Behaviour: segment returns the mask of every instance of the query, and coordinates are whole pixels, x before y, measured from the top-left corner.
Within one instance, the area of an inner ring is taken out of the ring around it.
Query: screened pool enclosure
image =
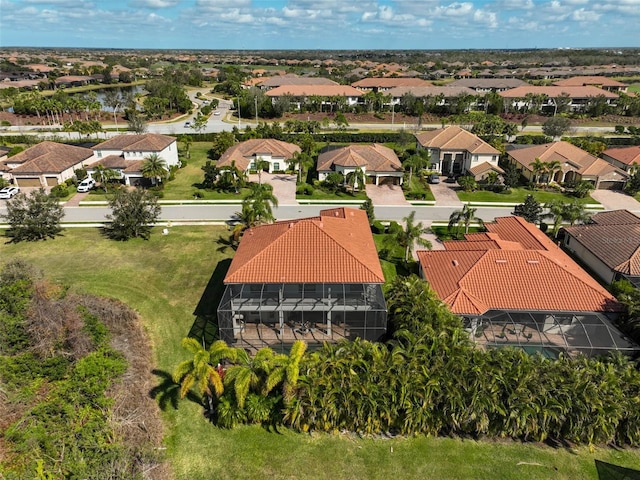
[[[258,283],[254,284],[228,284],[218,308],[218,322],[220,338],[235,346],[254,350],[265,346],[282,347],[301,339],[310,344],[358,338],[374,341],[380,339],[386,332],[387,316],[386,305],[380,284],[338,284],[320,283],[290,284]]]
[[[591,356],[603,355],[614,350],[630,354],[637,352],[640,348],[613,326],[608,318],[601,313],[569,312],[530,312],[493,310],[477,317],[464,317],[464,323],[472,338],[479,346],[490,348],[510,346],[522,349],[528,353],[539,353],[549,358],[556,358],[561,354],[573,355],[580,354]]]

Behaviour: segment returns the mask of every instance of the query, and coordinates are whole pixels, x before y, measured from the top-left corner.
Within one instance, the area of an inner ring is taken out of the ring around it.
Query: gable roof
[[[596,157],[568,142],[562,141],[527,147],[508,150],[507,154],[528,171],[532,171],[531,165],[538,157],[542,162],[559,161],[563,171],[574,170],[583,175],[601,176],[614,171],[626,178],[628,175],[608,162]]]
[[[632,147],[614,148],[608,149],[603,151],[602,155],[607,156],[624,164],[628,165],[632,165],[635,163],[640,165],[640,146],[630,146]]]
[[[395,98],[399,98],[406,94],[411,94],[419,98],[432,97],[436,97],[441,95],[445,98],[451,98],[460,95],[469,95],[478,96],[478,93],[474,90],[470,88],[462,86],[407,86],[395,87],[386,92]]]
[[[469,235],[452,249],[454,242],[443,242],[446,250],[417,252],[423,274],[439,297],[457,314],[482,314],[490,310],[571,311],[619,311],[621,307],[612,295],[582,269],[541,231],[520,217],[498,217],[495,222],[486,224],[489,233],[481,235]]]
[[[445,128],[430,131],[426,131],[416,135],[417,140],[422,147],[438,148],[441,150],[461,150],[479,154],[500,155],[499,151],[472,133],[456,125],[452,125]]]
[[[318,156],[317,168],[318,172],[331,170],[332,165],[338,165],[344,167],[365,167],[367,172],[399,172],[403,171],[401,163],[394,151],[390,148],[380,144],[352,144],[344,147],[324,152]]]
[[[283,75],[263,78],[257,83],[261,86],[259,87],[276,88],[285,85],[338,85],[338,83],[330,79],[321,77],[301,77],[297,75],[289,74]]]
[[[458,79],[450,83],[449,85],[454,86],[465,87],[475,89],[477,88],[482,89],[492,89],[501,90],[513,88],[520,86],[524,86],[529,85],[525,81],[515,78],[465,78],[463,79]]]
[[[585,225],[565,227],[564,230],[612,270],[631,276],[640,276],[640,218],[626,210],[619,210],[608,212],[602,212],[592,216],[593,223]]]
[[[45,174],[47,173],[58,174],[87,160],[91,159],[94,153],[91,149],[48,141],[44,141],[33,146],[19,153],[11,158],[11,163],[20,163],[20,165],[11,170],[11,174]]]
[[[320,211],[320,216],[296,220],[278,222],[249,229],[243,234],[240,244],[225,278],[225,284],[236,283],[384,283],[384,278],[365,211],[345,207]]]
[[[288,95],[295,97],[326,96],[359,97],[363,95],[363,92],[349,85],[328,85],[322,84],[320,85],[283,85],[272,89],[266,92],[265,94],[270,97],[278,97]]]
[[[618,98],[617,94],[592,86],[540,86],[526,85],[500,92],[499,95],[506,98],[524,98],[527,94],[542,95],[546,95],[551,98],[556,98],[563,95],[567,95],[572,98],[583,98],[596,97],[601,95],[607,98],[612,99]]]
[[[253,159],[262,154],[268,154],[272,157],[281,158],[285,160],[289,159],[297,152],[301,152],[301,148],[294,144],[272,139],[251,139],[232,146],[224,152],[217,162],[217,167],[230,167],[234,161],[236,166],[241,170],[246,170]]]
[[[423,87],[432,86],[432,83],[419,78],[403,77],[367,77],[350,84],[356,88],[382,88],[405,87]]]
[[[140,135],[131,135],[125,134],[116,136],[92,147],[94,151],[111,150],[149,152],[160,152],[176,141],[175,137],[158,134],[148,133]]]

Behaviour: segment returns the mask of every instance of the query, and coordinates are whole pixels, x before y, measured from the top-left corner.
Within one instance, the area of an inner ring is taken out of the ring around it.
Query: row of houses
[[[46,141],[37,144],[9,158],[0,159],[0,177],[20,187],[53,187],[73,178],[77,169],[86,169],[90,174],[100,165],[116,172],[120,180],[127,185],[136,185],[143,182],[142,166],[145,159],[152,154],[156,154],[164,160],[168,168],[179,165],[177,142],[175,137],[156,134],[146,134],[142,135],[119,135],[89,148]]]
[[[356,338],[379,340],[386,333],[387,311],[382,286],[385,281],[365,211],[348,208],[322,210],[319,216],[253,227],[245,232],[224,280],[225,290],[217,311],[220,337],[228,343],[254,351],[264,346],[284,347],[299,339],[318,344]],[[420,273],[443,303],[454,313],[462,317],[471,338],[483,348],[515,346],[553,358],[561,353],[595,355],[614,350],[632,352],[639,349],[613,326],[612,321],[623,309],[615,298],[534,225],[518,217],[502,217],[486,225],[487,233],[468,234],[463,241],[444,241],[444,251],[417,251]]]
[[[596,157],[568,142],[560,141],[536,146],[513,146],[507,152],[507,159],[527,180],[534,181],[536,174],[533,165],[537,158],[544,163],[559,162],[552,180],[558,183],[588,181],[597,189],[622,189],[628,179],[633,163],[622,164],[624,168],[620,168],[613,158],[620,158],[627,162],[640,160],[640,146],[627,149],[612,149],[605,151],[604,159]],[[445,128],[427,131],[415,135],[417,150],[427,150],[430,158],[427,169],[445,175],[471,175],[477,180],[483,180],[490,172],[505,173],[499,165],[500,152],[489,144],[467,130],[458,126],[449,126]],[[356,144],[342,147],[328,147],[319,155],[316,167],[320,181],[325,180],[330,173],[337,172],[345,176],[360,169],[370,184],[402,184],[404,172],[401,162],[393,150],[380,144]],[[235,145],[225,152],[217,162],[219,169],[234,166],[244,172],[255,171],[258,159],[266,165],[265,170],[271,173],[297,167],[291,159],[301,151],[297,145],[272,139],[253,139]]]
[[[323,103],[336,103],[338,98],[348,106],[353,106],[364,103],[365,95],[370,92],[381,93],[386,96],[385,105],[396,106],[401,104],[403,96],[409,94],[419,98],[436,98],[440,105],[445,105],[451,99],[462,96],[482,97],[492,92],[501,96],[507,104],[520,108],[531,108],[535,106],[539,109],[550,113],[557,111],[559,105],[573,112],[583,111],[592,100],[597,97],[602,99],[609,105],[615,105],[620,93],[629,95],[626,84],[604,77],[587,76],[583,77],[575,77],[559,81],[550,86],[535,86],[518,79],[468,78],[457,80],[444,86],[435,86],[431,82],[418,78],[370,77],[359,80],[349,85],[341,85],[329,79],[316,77],[301,77],[294,74],[262,78],[254,78],[246,83],[245,87],[255,86],[263,90],[274,102],[283,97],[291,99],[299,108],[311,97],[321,97],[327,100]],[[479,104],[484,102],[480,99]]]

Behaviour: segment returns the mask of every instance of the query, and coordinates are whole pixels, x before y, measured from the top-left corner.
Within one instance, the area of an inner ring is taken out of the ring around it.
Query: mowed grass
[[[257,426],[223,430],[211,426],[203,416],[199,406],[184,399],[175,410],[170,406],[163,415],[166,427],[165,452],[176,478],[181,480],[228,479],[375,479],[399,478],[406,479],[598,479],[594,461],[599,460],[630,468],[640,469],[640,456],[636,450],[595,449],[592,453],[585,447],[568,449],[506,441],[480,441],[424,437],[385,439],[359,438],[351,435],[327,434],[299,434],[285,429],[275,432]],[[106,239],[95,229],[66,229],[63,237],[43,242],[12,244],[0,242],[0,264],[15,258],[21,258],[39,267],[49,279],[70,286],[72,290],[118,298],[138,312],[152,341],[157,367],[160,371],[171,372],[176,364],[188,356],[179,345],[194,321],[193,313],[217,265],[228,260],[231,252],[218,252],[216,240],[226,229],[217,226],[173,227],[165,237],[155,229],[149,241],[114,242]]]
[[[533,195],[536,200],[541,203],[548,203],[552,201],[557,200],[564,202],[577,202],[583,204],[600,204],[589,196],[582,198],[577,198],[560,193],[537,190],[531,190],[524,188],[513,188],[510,193],[506,194],[487,191],[466,192],[459,190],[457,192],[458,197],[461,201],[470,202],[493,202],[516,203],[522,203],[529,194]]]

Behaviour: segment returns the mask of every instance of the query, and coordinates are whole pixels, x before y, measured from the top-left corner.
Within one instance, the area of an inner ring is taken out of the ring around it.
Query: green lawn
[[[283,429],[278,432],[256,426],[224,430],[214,428],[206,421],[197,405],[184,400],[176,410],[169,408],[163,415],[166,427],[165,453],[171,464],[175,478],[180,480],[221,479],[280,479],[303,478],[340,480],[345,479],[386,479],[392,477],[407,479],[441,478],[446,479],[598,479],[594,465],[595,459],[640,470],[640,455],[634,450],[597,449],[592,453],[585,447],[570,449],[507,441],[483,441],[422,437],[390,439],[364,439],[349,435],[299,434]],[[168,372],[186,356],[178,344],[194,323],[193,314],[214,271],[221,279],[226,264],[231,252],[218,253],[216,240],[226,229],[216,226],[172,227],[168,235],[162,236],[156,228],[149,241],[114,242],[106,239],[95,229],[66,229],[63,237],[48,241],[16,244],[0,242],[0,259],[22,258],[41,268],[47,277],[70,287],[72,291],[88,292],[120,299],[138,312],[152,340],[158,370]]]
[[[640,83],[636,83],[629,85],[627,89],[629,92],[640,93]]]
[[[364,201],[368,198],[365,191],[358,191],[353,194],[349,192],[343,192],[339,191],[335,193],[329,193],[315,188],[311,195],[303,195],[297,194],[296,199],[301,201],[308,200],[341,200]]]
[[[531,190],[524,188],[513,188],[509,194],[504,194],[487,191],[481,191],[469,192],[457,191],[458,197],[461,201],[478,202],[493,202],[520,203],[524,202],[526,196],[530,194],[534,196],[539,203],[547,203],[555,200],[559,200],[565,202],[569,202],[576,201],[583,204],[600,204],[589,196],[582,198],[578,198],[558,193],[539,190]]]
[[[406,186],[403,186],[404,194],[410,202],[411,199],[409,193],[414,192],[419,193],[425,197],[420,200],[429,201],[434,201],[435,199],[427,182],[424,178],[420,178],[419,176],[413,175],[411,179],[411,185],[410,189],[406,189]]]

